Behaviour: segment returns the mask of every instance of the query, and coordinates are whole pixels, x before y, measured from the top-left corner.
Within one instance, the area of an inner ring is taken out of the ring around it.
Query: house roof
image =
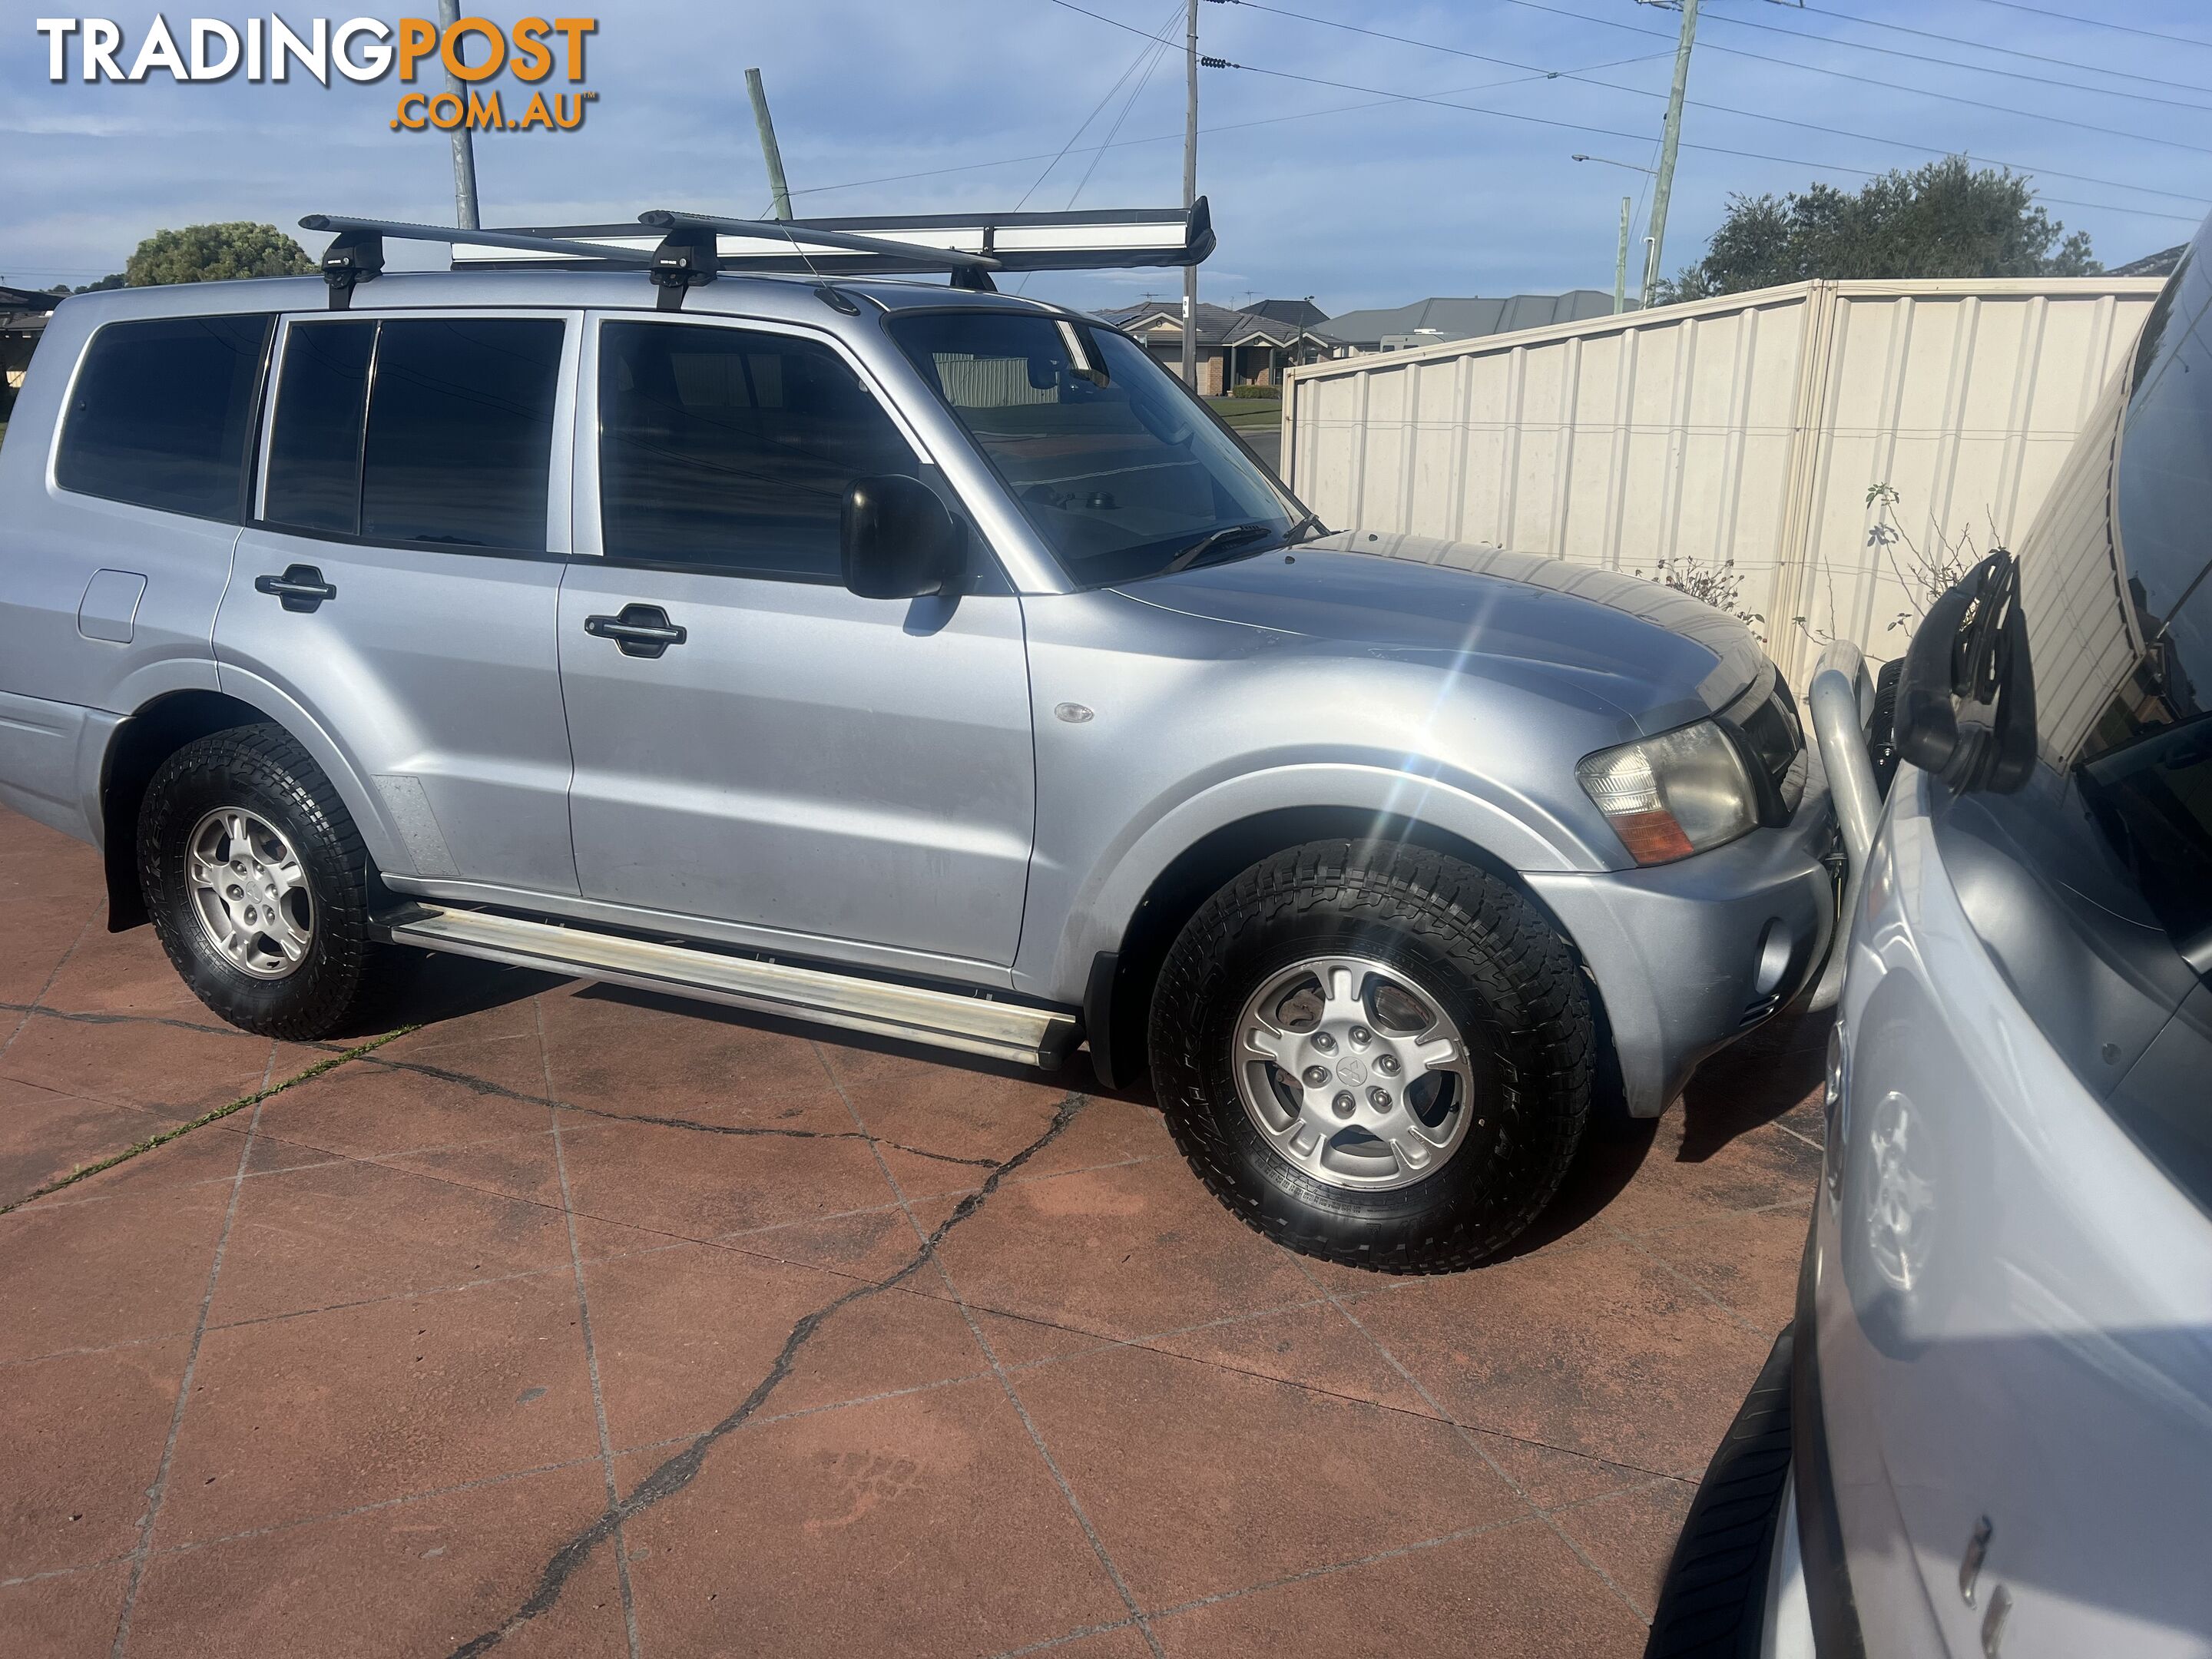
[[[1234,310],[1200,301],[1195,311],[1197,342],[1202,345],[1264,345],[1284,347],[1297,343],[1302,331],[1297,320],[1285,321],[1253,311]],[[1179,340],[1182,325],[1182,301],[1149,301],[1138,306],[1098,313],[1125,332],[1141,337],[1151,336],[1156,331]],[[1308,325],[1303,331],[1306,341],[1335,343],[1334,336]]]
[[[1504,298],[1433,297],[1395,308],[1356,311],[1338,315],[1328,321],[1328,332],[1340,341],[1373,350],[1385,337],[1431,334],[1438,343],[1577,320],[1611,313],[1613,295],[1601,290],[1579,289],[1556,295],[1519,295]]]
[[[2112,269],[2106,274],[2117,276],[2167,276],[2175,270],[2188,246],[2185,242]]]
[[[51,312],[58,305],[63,296],[49,292],[0,285],[0,311]]]
[[[1272,299],[1242,307],[1247,313],[1267,318],[1294,325],[1304,325],[1310,328],[1328,321],[1328,315],[1309,299]]]

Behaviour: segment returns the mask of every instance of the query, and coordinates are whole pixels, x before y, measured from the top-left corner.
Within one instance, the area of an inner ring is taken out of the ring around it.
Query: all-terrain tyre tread
[[[137,830],[138,869],[147,909],[169,958],[189,986],[213,1012],[244,1030],[284,1041],[314,1041],[340,1025],[359,1001],[378,950],[368,932],[371,863],[356,826],[318,763],[289,733],[272,723],[226,729],[183,746],[164,762],[148,787]],[[295,850],[308,862],[316,908],[314,968],[283,981],[257,982],[195,951],[182,929],[193,924],[168,891],[167,848],[173,830],[177,798],[235,791],[242,786],[267,791],[296,817]]]
[[[1200,1182],[1249,1228],[1289,1248],[1322,1260],[1400,1273],[1442,1273],[1476,1266],[1525,1230],[1558,1193],[1589,1116],[1595,1033],[1580,965],[1571,947],[1525,896],[1503,880],[1440,852],[1401,843],[1357,843],[1339,838],[1287,848],[1249,867],[1198,909],[1172,947],[1154,988],[1151,1039],[1158,1090],[1176,1143]],[[1284,919],[1317,917],[1412,933],[1428,941],[1476,987],[1497,1022],[1498,1057],[1517,1121],[1498,1152],[1462,1191],[1455,1221],[1440,1228],[1344,1230],[1247,1172],[1220,1127],[1231,1109],[1207,1099],[1207,1074],[1192,1018],[1243,936]]]

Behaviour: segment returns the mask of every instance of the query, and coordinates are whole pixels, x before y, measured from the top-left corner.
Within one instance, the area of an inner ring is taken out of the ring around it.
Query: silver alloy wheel
[[[1464,1140],[1476,1110],[1467,1042],[1453,1020],[1402,972],[1369,957],[1333,956],[1307,959],[1270,975],[1246,1002],[1235,1027],[1233,1068],[1240,1099],[1253,1122],[1277,1152],[1314,1179],[1344,1189],[1384,1190],[1407,1186],[1437,1171]]]
[[[208,939],[228,963],[255,978],[280,980],[297,971],[312,944],[315,915],[313,896],[301,860],[283,834],[264,819],[241,807],[224,807],[205,813],[191,833],[186,847],[187,874],[195,910]]]

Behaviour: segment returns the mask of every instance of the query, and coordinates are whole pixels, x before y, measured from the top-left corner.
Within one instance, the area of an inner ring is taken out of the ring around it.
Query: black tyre
[[[1558,1192],[1589,1117],[1595,1035],[1588,999],[1571,948],[1523,896],[1506,883],[1446,855],[1410,846],[1334,840],[1290,848],[1248,869],[1199,909],[1171,947],[1154,988],[1149,1037],[1156,1090],[1178,1146],[1206,1186],[1248,1224],[1296,1250],[1328,1260],[1404,1273],[1466,1268],[1498,1252],[1528,1225]]]
[[[319,766],[289,734],[272,724],[220,732],[182,747],[162,764],[149,784],[138,820],[137,862],[147,908],[167,954],[196,996],[223,1019],[248,1031],[295,1042],[319,1038],[340,1025],[356,1006],[377,953],[367,932],[370,866],[354,824]]]

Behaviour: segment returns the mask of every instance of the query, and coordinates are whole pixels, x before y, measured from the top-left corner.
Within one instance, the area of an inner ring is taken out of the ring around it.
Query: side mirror
[[[2033,771],[2036,743],[2035,699],[2025,623],[2020,608],[2018,567],[2015,556],[2001,549],[1993,551],[1933,605],[1911,641],[1896,688],[1893,740],[1898,757],[1935,775],[1954,790],[2010,793],[2023,785]]]
[[[856,478],[846,488],[841,517],[842,577],[847,588],[863,598],[889,599],[910,599],[946,592],[956,586],[965,563],[966,531],[932,489],[917,479],[898,474]]]

